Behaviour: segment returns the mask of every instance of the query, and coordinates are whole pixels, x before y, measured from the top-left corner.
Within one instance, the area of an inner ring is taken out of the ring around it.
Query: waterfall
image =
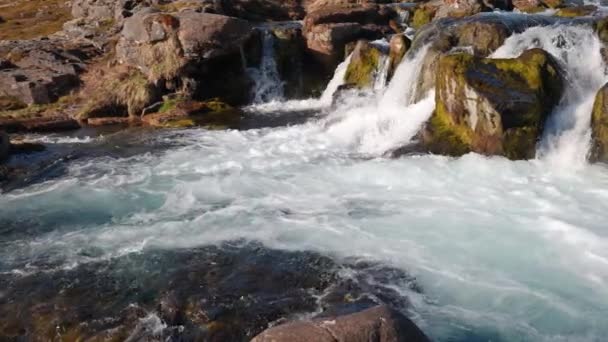
[[[275,59],[274,38],[273,32],[265,28],[262,32],[262,56],[260,64],[257,68],[247,68],[248,74],[256,84],[252,91],[252,102],[258,104],[273,101],[279,101],[284,99],[284,84],[280,77]]]
[[[379,68],[376,73],[374,79],[374,83],[373,87],[374,91],[382,91],[385,89],[388,78],[388,74],[390,67],[390,59],[388,55],[382,55],[382,56],[379,62]]]
[[[407,55],[397,69],[393,78],[387,87],[385,93],[361,92],[354,93],[328,116],[326,122],[326,131],[329,136],[340,142],[351,146],[362,153],[379,155],[408,143],[431,114],[435,107],[434,92],[430,92],[420,101],[414,103],[413,96],[416,88],[416,84],[428,47],[421,48],[416,54]]]
[[[553,111],[546,124],[543,138],[537,149],[537,156],[542,159],[561,166],[584,165],[590,145],[590,119],[595,96],[597,92],[608,79],[606,72],[606,66],[600,53],[601,43],[593,31],[588,27],[566,26],[560,26],[531,28],[520,34],[516,34],[507,39],[504,45],[493,54],[491,58],[509,58],[516,57],[526,50],[535,47],[541,48],[555,57],[561,65],[565,73],[565,85],[564,94],[559,104]]]
[[[352,54],[349,54],[343,62],[338,65],[336,69],[332,78],[326,87],[320,99],[320,102],[325,105],[331,105],[332,100],[334,93],[338,90],[339,86],[343,84],[346,73],[351,60]]]

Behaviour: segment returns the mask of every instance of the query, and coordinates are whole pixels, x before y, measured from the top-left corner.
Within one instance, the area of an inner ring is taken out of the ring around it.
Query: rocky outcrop
[[[608,84],[605,84],[599,91],[596,96],[591,119],[591,127],[592,137],[591,148],[589,157],[590,161],[595,162],[599,161],[608,162]]]
[[[223,1],[222,6],[224,13],[228,15],[254,21],[270,21],[293,20],[299,20],[303,19],[305,15],[305,11],[301,0],[235,0],[233,1]]]
[[[85,70],[87,62],[99,53],[93,46],[58,38],[52,39],[21,41],[0,41],[0,98],[11,98],[25,104],[47,104],[55,101],[80,85],[79,75]]]
[[[189,11],[170,14],[147,10],[143,10],[126,20],[116,49],[119,62],[136,68],[142,71],[150,82],[167,92],[181,91],[193,97],[202,99],[217,96],[221,96],[231,103],[239,104],[247,102],[250,83],[245,75],[239,50],[250,37],[252,29],[248,22],[227,16]]]
[[[158,113],[142,116],[143,123],[154,127],[173,128],[204,127],[210,129],[219,129],[238,128],[242,112],[216,99],[203,102],[179,99],[177,99],[167,99],[160,109]]]
[[[459,155],[469,152],[474,152],[491,155],[502,155],[512,159],[529,159],[535,157],[535,146],[542,133],[544,122],[561,97],[563,81],[558,64],[548,53],[539,49],[531,49],[514,59],[484,59],[464,53],[454,54],[441,57],[438,68],[436,90],[436,109],[422,134],[422,141],[431,153],[454,155]]]
[[[325,342],[343,341],[360,342],[370,341],[387,342],[423,342],[429,340],[422,331],[412,322],[408,318],[386,306],[378,306],[361,312],[343,316],[322,318],[311,321],[304,321],[289,323],[268,329],[254,338],[251,342],[306,342],[310,341]]]
[[[72,16],[76,19],[82,18],[90,21],[121,20],[132,15],[139,6],[145,5],[146,1],[144,0],[72,0],[72,12],[71,10]]]
[[[344,49],[347,44],[362,39],[375,40],[394,30],[390,26],[391,19],[395,16],[395,12],[391,8],[372,4],[358,6],[336,5],[322,7],[313,11],[307,15],[304,21],[304,35],[306,39],[308,51],[322,64],[329,70],[333,71],[338,63],[344,59]]]
[[[440,57],[457,50],[466,50],[480,57],[487,57],[503,44],[506,39],[513,34],[522,32],[528,28],[534,26],[548,25],[555,23],[556,19],[548,16],[512,15],[506,16],[498,14],[484,13],[460,20],[442,19],[436,21],[420,30],[412,43],[413,53],[427,47],[426,55],[417,82],[415,98],[419,100],[434,87],[438,62]]]

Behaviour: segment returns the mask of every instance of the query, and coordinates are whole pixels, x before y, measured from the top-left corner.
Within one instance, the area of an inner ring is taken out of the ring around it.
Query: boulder
[[[532,13],[544,10],[545,9],[542,5],[542,2],[539,0],[512,0],[512,1],[514,8],[522,12],[528,13]]]
[[[121,20],[132,15],[138,7],[145,4],[145,0],[71,0],[72,10],[71,11],[73,18],[77,19],[82,18],[90,22],[108,20]]]
[[[366,40],[358,41],[354,50],[344,78],[344,83],[348,85],[353,85],[360,89],[369,88],[373,85],[377,70],[379,69],[383,52],[378,48]]]
[[[236,105],[247,101],[251,83],[245,74],[240,53],[242,47],[252,34],[252,27],[248,22],[235,18],[215,14],[187,11],[171,14],[156,12],[152,10],[142,10],[126,20],[116,50],[119,62],[141,70],[150,82],[169,92],[181,91],[195,97],[207,98],[220,95]]]
[[[335,68],[344,58],[345,46],[349,43],[362,39],[375,40],[393,31],[390,24],[391,20],[396,16],[396,12],[389,7],[371,4],[357,5],[334,5],[321,7],[309,13],[304,20],[304,30],[308,51],[328,70],[332,72]]]
[[[608,84],[605,84],[598,92],[596,96],[591,119],[591,123],[592,141],[589,159],[593,162],[601,161],[604,162],[608,162]]]
[[[453,54],[441,57],[439,62],[436,85],[436,109],[422,133],[422,143],[432,153],[452,155],[460,155],[470,152],[492,155],[501,155],[514,160],[534,158],[536,144],[541,135],[546,118],[561,98],[564,83],[559,66],[552,56],[540,49],[530,49],[517,58],[507,59],[494,59],[482,58],[464,53]]]
[[[142,116],[142,122],[153,127],[174,128],[203,127],[210,129],[217,129],[238,128],[241,116],[241,111],[226,104],[216,99],[202,102],[180,99],[167,99],[158,113]]]
[[[555,15],[560,17],[569,18],[573,18],[587,16],[591,15],[597,11],[598,7],[594,5],[582,5],[584,6],[579,6],[562,8],[558,9]]]
[[[427,51],[417,81],[415,99],[420,100],[435,86],[437,65],[440,57],[455,51],[464,50],[483,58],[489,55],[502,45],[507,38],[513,34],[522,32],[530,27],[554,24],[559,19],[549,16],[539,16],[516,14],[505,15],[492,13],[481,13],[476,15],[462,19],[456,19],[446,18],[437,20],[421,29],[416,35],[411,46],[412,52],[416,53],[426,47]]]
[[[293,322],[270,328],[254,338],[251,342],[306,342],[310,341],[325,342],[343,341],[358,342],[376,341],[381,342],[421,342],[429,340],[416,325],[406,317],[386,306],[378,306],[356,313],[344,316],[330,317],[308,321]]]

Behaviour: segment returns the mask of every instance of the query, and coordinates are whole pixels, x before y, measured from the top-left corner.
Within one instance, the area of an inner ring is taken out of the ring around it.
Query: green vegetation
[[[0,0],[0,14],[4,21],[0,21],[0,40],[6,40],[29,39],[46,36],[52,34],[61,30],[64,23],[71,19],[70,6],[70,2],[63,0]]]

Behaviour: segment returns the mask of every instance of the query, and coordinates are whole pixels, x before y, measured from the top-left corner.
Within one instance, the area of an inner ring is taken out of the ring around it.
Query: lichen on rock
[[[563,81],[558,64],[549,54],[540,49],[530,49],[517,58],[505,59],[493,59],[476,57],[465,53],[454,54],[441,57],[439,62],[436,85],[436,109],[421,135],[423,143],[433,153],[456,155],[471,152],[493,155],[502,155],[512,159],[529,159],[534,157],[536,143],[542,132],[546,118],[561,98]]]

